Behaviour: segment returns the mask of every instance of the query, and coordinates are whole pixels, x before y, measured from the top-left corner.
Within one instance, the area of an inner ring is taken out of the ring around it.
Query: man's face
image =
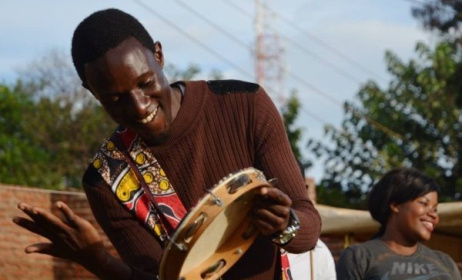
[[[132,130],[138,134],[149,144],[161,144],[168,135],[170,126],[173,120],[172,113],[171,89],[162,71],[163,63],[162,49],[158,42],[155,46],[155,53],[143,46],[140,42],[133,38],[129,38],[116,47],[109,50],[106,54],[94,61],[85,65],[86,86],[100,102],[106,111],[115,122]]]

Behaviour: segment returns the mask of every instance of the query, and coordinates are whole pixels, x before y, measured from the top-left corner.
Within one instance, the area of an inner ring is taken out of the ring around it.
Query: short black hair
[[[426,194],[434,191],[439,192],[439,187],[435,180],[418,170],[413,168],[395,168],[386,173],[372,188],[368,196],[368,208],[371,215],[374,219],[380,223],[382,227],[381,231],[384,230],[390,214],[390,206],[392,203],[401,204],[415,199]]]
[[[79,76],[84,84],[86,80],[84,69],[85,64],[91,62],[104,55],[108,50],[117,46],[127,39],[132,37],[139,41],[146,48],[154,51],[154,41],[142,24],[134,17],[120,10],[111,8],[95,12],[86,18],[79,24],[74,32],[72,40],[72,47],[71,52],[74,65]]]

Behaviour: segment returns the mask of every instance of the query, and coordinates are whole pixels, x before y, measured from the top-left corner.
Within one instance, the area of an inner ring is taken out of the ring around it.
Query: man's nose
[[[150,98],[143,91],[139,89],[136,89],[129,92],[130,98],[130,102],[132,103],[133,107],[133,108],[137,114],[143,115],[145,111],[148,107]]]

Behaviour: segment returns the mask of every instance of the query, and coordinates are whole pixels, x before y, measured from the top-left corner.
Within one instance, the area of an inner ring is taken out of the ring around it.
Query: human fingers
[[[58,201],[56,204],[56,206],[61,212],[65,218],[67,223],[77,231],[73,235],[74,242],[77,242],[79,247],[84,248],[92,245],[96,243],[102,242],[102,238],[97,229],[87,220],[79,216],[66,204],[64,202]]]
[[[15,216],[12,221],[19,226],[31,232],[42,236],[48,239],[52,238],[50,237],[52,236],[38,226],[37,225],[35,222],[25,218],[21,217]]]
[[[49,243],[37,243],[29,246],[25,248],[25,253],[30,254],[35,253],[48,255],[59,258],[68,258],[68,256],[62,252],[59,248],[57,248],[55,244]]]
[[[265,188],[267,187],[261,189],[259,193],[255,196],[254,203],[254,212],[258,213],[260,210],[265,209],[269,211],[273,214],[284,219],[288,219],[290,214],[290,208],[292,204],[292,200],[285,193],[280,190],[276,188]],[[265,213],[263,211],[262,215]]]
[[[28,246],[24,249],[27,254],[36,253],[52,255],[53,249],[52,250],[53,245],[50,243],[37,243]]]
[[[287,226],[289,222],[290,216],[290,208],[285,206],[276,205],[270,206],[262,206],[256,205],[253,209],[253,218],[254,222],[260,229],[264,233],[273,233],[283,231]]]
[[[69,226],[65,224],[62,220],[52,213],[42,208],[29,205],[24,203],[19,203],[18,208],[20,209],[26,214],[35,222],[36,226],[49,233],[53,233],[57,232],[68,231],[70,230]]]
[[[76,227],[80,217],[74,213],[74,211],[65,203],[61,201],[57,201],[55,205],[63,215],[65,219],[65,223],[66,221],[70,226],[75,227]]]
[[[261,200],[262,199],[268,203],[273,204],[277,204],[291,207],[292,201],[289,196],[279,189],[278,188],[274,188],[262,187],[259,192],[258,191],[256,197]]]

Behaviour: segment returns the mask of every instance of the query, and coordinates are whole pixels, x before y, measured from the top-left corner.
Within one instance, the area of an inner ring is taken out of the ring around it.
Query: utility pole
[[[256,7],[255,28],[256,32],[255,49],[255,74],[257,82],[258,83],[265,88],[274,102],[281,103],[285,101],[284,86],[283,82],[284,74],[284,69],[281,57],[283,50],[280,44],[280,38],[278,33],[272,28],[271,23],[275,21],[275,16],[270,14],[266,7],[265,0],[256,0]]]

